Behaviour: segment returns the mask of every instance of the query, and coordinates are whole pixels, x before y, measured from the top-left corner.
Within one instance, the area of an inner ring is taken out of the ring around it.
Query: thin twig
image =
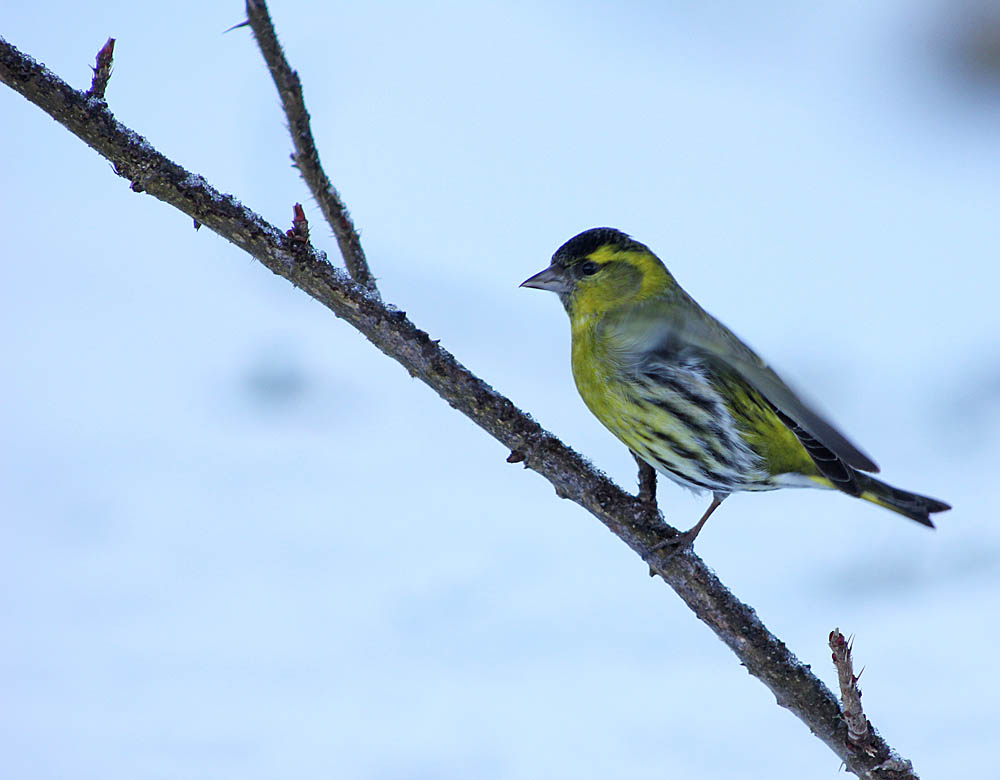
[[[837,671],[844,719],[848,729],[848,741],[856,747],[863,748],[871,742],[871,727],[862,709],[860,688],[858,684],[859,676],[854,675],[852,656],[853,638],[849,641],[835,628],[829,635],[829,644],[832,651],[832,659]]]
[[[87,94],[101,100],[105,99],[105,92],[111,75],[115,38],[109,38],[96,56],[96,63],[93,69],[93,77],[91,86]]]
[[[370,270],[357,232],[346,206],[322,167],[311,129],[310,117],[306,108],[300,78],[290,66],[278,41],[266,4],[263,0],[247,0],[246,7],[248,18],[247,23],[251,28],[277,88],[288,123],[294,146],[293,161],[317,202],[337,241],[347,269],[353,280],[377,295],[376,281]]]
[[[28,98],[113,163],[114,171],[131,182],[133,191],[143,191],[173,206],[250,254],[274,273],[284,277],[364,334],[373,344],[437,392],[447,402],[511,450],[511,461],[520,462],[549,480],[559,495],[570,499],[589,511],[654,569],[737,656],[744,666],[773,692],[779,704],[797,715],[854,773],[867,777],[877,764],[868,755],[849,749],[838,703],[832,692],[765,627],[752,608],[738,601],[691,551],[676,555],[650,551],[659,541],[676,533],[670,526],[650,524],[646,505],[623,490],[461,364],[451,354],[414,325],[403,312],[380,301],[327,261],[325,256],[268,223],[237,201],[160,154],[143,138],[117,121],[106,107],[90,99],[0,38],[0,80]],[[879,755],[888,754],[889,748],[876,733],[872,742]]]
[[[917,778],[910,761],[901,757],[878,739],[877,734],[864,712],[861,702],[861,691],[858,685],[860,674],[854,675],[852,654],[854,638],[848,639],[836,628],[830,634],[828,639],[832,654],[832,659],[837,672],[842,704],[842,715],[847,728],[847,741],[852,748],[878,761],[872,771],[878,772],[878,778],[906,778],[913,780]],[[879,751],[884,747],[889,749],[885,754]]]

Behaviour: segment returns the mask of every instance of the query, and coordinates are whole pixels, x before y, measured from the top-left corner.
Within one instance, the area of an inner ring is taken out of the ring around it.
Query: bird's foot
[[[656,496],[656,472],[649,464],[643,461],[633,450],[632,454],[638,466],[638,478],[639,488],[636,497],[642,505],[647,523],[656,524],[659,520],[659,511]]]
[[[700,527],[696,527],[684,532],[679,532],[674,536],[659,542],[649,548],[649,552],[659,552],[665,550],[667,551],[664,557],[671,558],[687,549],[691,548],[695,539],[700,531]]]
[[[687,531],[678,533],[674,536],[651,546],[650,552],[671,548],[666,557],[671,558],[680,552],[691,547],[694,541],[711,515],[721,504],[728,494],[715,492],[710,505],[696,525]]]

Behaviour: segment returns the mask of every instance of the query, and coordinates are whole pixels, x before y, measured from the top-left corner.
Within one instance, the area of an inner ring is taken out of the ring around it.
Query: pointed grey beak
[[[550,265],[549,267],[524,281],[520,286],[545,290],[554,292],[560,294],[566,294],[570,292],[570,286],[566,278],[564,269],[560,268],[555,265]]]

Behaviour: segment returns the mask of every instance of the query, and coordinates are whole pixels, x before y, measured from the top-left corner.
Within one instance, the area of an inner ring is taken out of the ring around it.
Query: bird
[[[521,286],[555,292],[569,315],[572,336],[571,365],[576,387],[589,410],[640,460],[679,485],[713,495],[709,507],[693,527],[656,547],[673,546],[676,552],[691,545],[711,515],[731,493],[766,491],[789,487],[831,488],[893,511],[933,529],[930,515],[951,509],[946,502],[893,487],[870,475],[880,471],[874,460],[799,396],[762,358],[683,290],[660,259],[645,245],[613,227],[588,229],[561,245],[548,267],[524,281]]]

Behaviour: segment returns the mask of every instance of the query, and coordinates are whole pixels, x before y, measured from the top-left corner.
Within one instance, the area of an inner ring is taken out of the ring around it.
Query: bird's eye
[[[587,261],[581,265],[581,270],[580,268],[582,274],[588,276],[595,274],[599,269],[598,263],[591,261]]]

